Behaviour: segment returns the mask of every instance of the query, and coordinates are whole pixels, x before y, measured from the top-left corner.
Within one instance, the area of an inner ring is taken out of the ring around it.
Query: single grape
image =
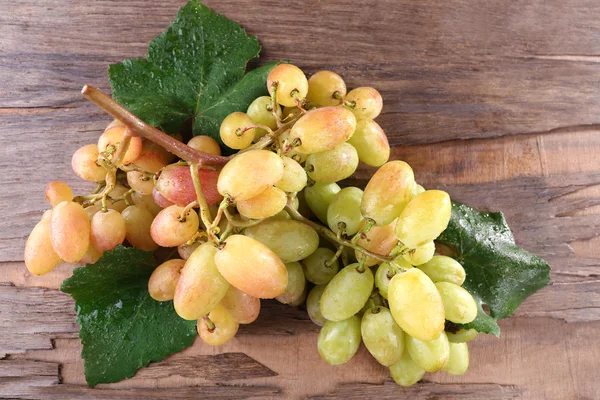
[[[274,299],[284,304],[289,304],[294,303],[301,298],[306,287],[306,281],[301,264],[297,262],[285,263],[288,276],[288,283],[285,292]]]
[[[431,260],[426,263],[419,266],[420,269],[434,282],[449,282],[460,286],[464,283],[466,276],[465,270],[459,262],[452,258],[447,256],[434,255]]]
[[[364,249],[383,256],[387,256],[396,245],[398,241],[394,234],[394,222],[390,224],[382,226],[372,226],[367,233],[358,240],[357,244]],[[369,267],[380,263],[380,261],[368,256],[364,264]],[[362,221],[359,231],[363,230],[366,224],[366,221]],[[356,258],[362,257],[362,253],[357,250],[355,252]]]
[[[173,300],[178,282],[180,278],[181,272],[185,264],[185,260],[179,259],[172,259],[163,263],[156,268],[151,275],[148,282],[148,290],[151,297],[157,301],[168,301]]]
[[[148,140],[142,142],[142,148],[138,157],[134,160],[132,164],[149,173],[155,173],[166,166],[172,159],[172,155],[159,146]]]
[[[363,221],[360,209],[361,200],[363,195],[363,191],[355,187],[348,187],[341,190],[330,204],[327,213],[327,222],[330,229],[335,233],[341,231],[347,235],[353,235],[358,232]]]
[[[372,119],[367,118],[358,120],[355,132],[348,142],[355,147],[358,154],[359,160],[370,166],[378,167],[383,165],[388,161],[390,154],[390,146],[386,135],[382,128]]]
[[[324,70],[314,73],[308,80],[308,92],[306,97],[309,102],[323,106],[333,106],[341,104],[341,100],[346,94],[347,90],[346,85],[341,76],[331,71]]]
[[[283,178],[284,171],[283,162],[277,154],[264,150],[252,150],[240,154],[235,157],[225,165],[218,177],[218,191],[222,196],[229,195],[236,201],[243,201],[256,196],[261,193],[269,187],[274,185]]]
[[[221,150],[219,145],[216,140],[209,136],[202,135],[195,136],[188,141],[187,145],[199,151],[209,154],[217,155],[221,155]]]
[[[294,148],[299,152],[307,154],[317,153],[333,149],[350,138],[353,134],[357,123],[355,116],[348,109],[341,107],[325,107],[311,110],[310,110],[295,123],[290,132],[290,141],[300,143]]]
[[[378,289],[380,295],[386,299],[388,299],[388,291],[390,282],[393,277],[397,274],[414,267],[402,259],[397,259],[392,262],[388,263],[382,263],[377,269],[374,277],[375,281],[375,285]]]
[[[128,171],[127,174],[127,181],[129,185],[134,191],[139,193],[143,195],[151,195],[152,191],[154,188],[153,176],[146,173],[141,172],[137,171]]]
[[[169,200],[165,197],[158,191],[156,187],[155,187],[152,192],[152,198],[156,205],[161,209],[165,208],[174,204],[174,203]],[[156,214],[158,214],[159,210]]]
[[[113,127],[118,126],[124,126],[124,123],[117,119],[115,119],[109,123],[105,129],[105,131],[108,130]]]
[[[320,306],[322,315],[327,319],[333,321],[340,321],[346,319],[360,311],[369,298],[373,289],[374,282],[374,278],[370,268],[365,268],[363,272],[359,268],[359,264],[350,264],[339,272],[328,284],[321,298]]]
[[[60,203],[64,201],[71,201],[73,198],[73,193],[69,185],[63,182],[59,181],[54,181],[49,183],[46,187],[45,192],[45,197],[49,204],[53,207]]]
[[[478,310],[477,305],[471,294],[461,287],[452,283],[446,282],[434,283],[439,292],[444,305],[445,314],[445,318],[450,321],[459,324],[466,324],[472,322],[477,315]]]
[[[352,316],[347,319],[340,321],[326,321],[319,334],[317,347],[319,353],[323,360],[332,365],[339,365],[348,362],[356,353],[361,343],[360,318]]]
[[[229,237],[225,240],[223,248],[219,250],[215,256],[215,262],[220,272],[229,283],[245,293],[258,298],[274,298],[284,293],[288,282],[287,270],[285,265],[277,255],[266,246],[253,238],[237,234]]]
[[[436,339],[444,329],[444,306],[440,295],[434,283],[422,272],[415,267],[405,272],[394,276],[389,284],[388,293],[388,299],[391,312],[399,326],[408,334],[418,339],[425,341]]]
[[[340,186],[335,183],[326,184],[320,183],[316,183],[311,186],[306,187],[303,193],[307,203],[310,209],[321,222],[327,224],[327,212],[329,206],[341,189]]]
[[[140,249],[148,251],[155,251],[159,246],[153,241],[150,232],[151,225],[154,218],[150,212],[145,208],[135,205],[131,205],[124,209],[121,213],[126,225],[126,240],[132,245]]]
[[[413,198],[406,206],[398,218],[395,233],[399,240],[409,248],[415,248],[423,245],[437,238],[446,228],[449,222],[451,214],[452,206],[449,195],[445,192],[437,190],[428,190]]]
[[[293,301],[289,303],[288,304],[288,305],[293,307],[297,307],[305,303],[307,297],[308,291],[306,285],[302,293]]]
[[[199,241],[195,241],[195,242],[189,245],[185,243],[178,246],[177,248],[179,256],[184,260],[188,260],[191,255],[203,242]]]
[[[381,112],[383,105],[383,101],[382,97],[378,91],[371,87],[360,87],[352,90],[346,95],[345,100],[346,102],[353,103],[354,106],[352,110],[357,119],[362,119],[366,118],[375,119]]]
[[[288,157],[282,157],[284,172],[282,178],[274,185],[285,192],[300,192],[307,184],[307,175],[303,167],[296,161]]]
[[[362,317],[365,313],[366,312],[372,308],[380,306],[385,306],[384,300],[382,296],[381,297],[377,290],[373,290],[373,291],[364,305],[361,309],[356,315],[360,317]]]
[[[156,158],[160,159],[164,166],[177,160],[177,156],[176,156],[168,151],[160,145],[149,140],[144,140],[142,148],[142,155],[147,152],[154,153]],[[180,133],[176,133],[171,135],[175,139],[182,142],[183,138]],[[154,172],[144,166],[142,163],[141,167],[149,171]],[[139,156],[136,162],[140,160]],[[152,163],[156,166],[158,164]]]
[[[111,156],[106,158],[111,159],[113,158],[119,146],[123,139],[123,136],[128,128],[124,126],[115,126],[103,132],[98,141],[98,153],[108,152]],[[141,153],[142,149],[142,141],[140,137],[136,136],[132,136],[126,152],[122,160],[122,164],[126,165],[135,161]]]
[[[302,110],[296,106],[291,106],[293,107],[284,107],[282,111],[282,120],[287,122],[288,121],[300,116],[302,114]]]
[[[421,380],[425,373],[425,370],[415,363],[408,352],[409,351],[404,351],[400,360],[389,368],[392,378],[398,385],[405,386],[410,386]]]
[[[88,215],[88,219],[91,221],[93,217],[96,213],[102,209],[102,206],[100,201],[97,202],[91,205],[85,207],[86,214]]]
[[[169,201],[180,206],[186,206],[197,199],[189,166],[169,165],[160,172],[156,184],[156,190]],[[203,193],[208,205],[218,204],[223,198],[217,191],[217,181],[220,179],[218,171],[207,169],[199,168],[198,172]],[[154,196],[156,203],[164,208],[168,205],[163,204]]]
[[[255,132],[255,128],[247,129],[255,124],[247,114],[240,112],[233,112],[226,117],[222,122],[220,126],[220,137],[224,144],[233,149],[244,149],[250,146],[254,140]]]
[[[226,310],[222,305],[218,304],[208,315],[209,323],[206,318],[199,318],[197,328],[199,335],[206,344],[213,346],[219,346],[231,340],[237,332],[239,325]]]
[[[220,304],[224,307],[236,322],[240,324],[249,324],[256,320],[260,312],[260,299],[249,295],[230,285]]]
[[[272,217],[283,210],[287,202],[287,196],[284,191],[275,187],[271,186],[258,195],[250,199],[237,202],[237,208],[240,214],[251,219],[262,219]]]
[[[60,261],[60,257],[55,251],[52,246],[50,230],[51,218],[52,211],[50,210],[45,212],[40,221],[33,229],[28,238],[25,246],[24,255],[25,265],[30,272],[35,275],[43,275],[53,270]]]
[[[98,162],[98,149],[96,144],[89,144],[78,149],[72,156],[72,168],[78,177],[84,180],[92,182],[99,182],[104,180],[107,172]]]
[[[278,213],[266,219],[267,220],[290,220],[291,218],[288,213],[284,210],[283,210]]]
[[[300,101],[306,97],[308,90],[308,82],[304,74],[301,69],[291,64],[279,64],[271,70],[267,77],[267,87],[270,95],[276,90],[276,100],[280,105],[291,107],[296,105],[296,100]],[[276,84],[276,89],[274,88],[274,84]]]
[[[435,251],[435,245],[433,241],[430,241],[421,246],[410,250],[402,256],[406,261],[415,266],[421,265],[431,260],[434,255]]]
[[[326,285],[317,285],[311,289],[307,297],[306,302],[306,306],[307,312],[310,318],[315,324],[319,326],[323,326],[327,320],[322,316],[320,309],[320,300],[323,293],[325,289]]]
[[[306,161],[306,169],[309,177],[315,182],[330,183],[339,181],[347,178],[355,172],[358,166],[359,159],[355,148],[350,144],[346,143],[342,143],[334,149],[309,155]]]
[[[317,249],[319,244],[319,236],[311,227],[301,222],[292,220],[269,220],[245,229],[245,235],[265,245],[272,251],[285,263],[299,261],[307,257]]]
[[[183,268],[174,293],[174,306],[175,310],[180,317],[188,320],[192,320],[200,318],[213,310],[225,295],[229,287],[229,283],[225,279],[219,272],[215,263],[215,257],[217,250],[212,243],[205,243],[198,247],[186,262]]]
[[[339,260],[335,259],[329,266],[328,264],[335,254],[330,248],[320,247],[306,258],[302,260],[302,264],[304,271],[307,280],[317,285],[322,285],[330,282],[337,273],[339,269]]]
[[[419,194],[425,191],[425,188],[419,184],[415,184],[413,188],[412,198]]]
[[[101,258],[102,254],[102,252],[98,251],[90,242],[90,245],[84,255],[84,256],[75,264],[84,266],[88,264],[93,264]]]
[[[457,333],[446,332],[448,339],[451,343],[464,343],[468,342],[476,337],[479,333],[474,329],[460,329]]]
[[[247,110],[247,114],[253,122],[255,124],[265,125],[273,130],[277,129],[277,120],[274,115],[273,110],[273,106],[271,103],[271,98],[268,96],[262,96],[255,99],[250,105]],[[255,136],[254,140],[255,142],[259,140],[268,132],[263,129],[257,128],[255,131]],[[279,108],[279,104],[275,106]]]
[[[91,235],[90,237],[92,246],[100,252],[114,249],[117,245],[121,244],[125,240],[126,232],[126,227],[125,222],[121,214],[115,210],[110,209],[105,212],[101,211],[97,212],[93,217],[91,221]]]
[[[405,162],[397,160],[386,163],[376,171],[369,181],[366,187],[362,198],[361,209],[362,214],[365,218],[372,219],[378,225],[388,225],[398,217],[411,199],[414,182],[414,176],[412,168]]]
[[[406,335],[406,348],[412,359],[427,372],[435,372],[441,370],[448,361],[450,353],[448,338],[443,331],[438,338],[428,341],[422,341],[411,336]]]
[[[133,204],[137,205],[146,209],[155,217],[162,209],[154,200],[152,195],[143,195],[134,191],[131,195],[131,197]]]
[[[399,361],[404,350],[404,333],[396,323],[393,318],[389,310],[385,307],[380,306],[371,308],[364,313],[361,323],[361,333],[362,339],[366,347],[374,358],[381,364],[385,366],[390,366]]]
[[[51,214],[50,227],[50,239],[55,252],[63,260],[70,263],[74,263],[80,260],[86,252],[90,243],[90,222],[87,214],[84,209],[80,204],[69,201],[64,201],[55,206]]]
[[[117,184],[111,191],[109,196],[107,200],[107,209],[113,209],[121,213],[127,206],[126,202],[123,199],[126,195],[129,190],[128,188],[122,185]]]
[[[193,237],[198,230],[199,226],[199,218],[197,213],[192,209],[187,210],[183,215],[185,208],[177,205],[172,205],[162,210],[154,219],[151,225],[150,231],[152,238],[159,246],[168,247],[175,247],[185,243]]]
[[[452,375],[463,375],[467,371],[469,364],[469,356],[468,347],[467,343],[455,343],[449,342],[449,358],[448,360],[442,369]]]

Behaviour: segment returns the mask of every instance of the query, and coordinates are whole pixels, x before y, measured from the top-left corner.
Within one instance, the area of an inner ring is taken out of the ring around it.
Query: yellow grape
[[[181,272],[185,264],[185,260],[179,259],[172,259],[163,263],[156,268],[151,275],[148,282],[148,290],[151,297],[157,301],[168,301],[173,300],[178,282],[180,278]]]
[[[454,343],[450,342],[449,345],[449,358],[447,362],[442,369],[447,372],[453,375],[463,375],[467,371],[469,364],[469,356],[468,347],[467,343]]]
[[[315,324],[319,326],[323,326],[327,320],[323,316],[320,310],[320,300],[323,293],[327,285],[317,285],[311,289],[307,297],[306,302],[306,306],[307,312],[310,318]]]
[[[255,124],[246,113],[240,112],[233,112],[226,117],[222,122],[220,126],[220,137],[224,144],[233,149],[244,149],[251,145],[255,135],[255,129],[245,129]]]
[[[81,265],[93,264],[101,258],[102,254],[100,251],[98,251],[90,242],[90,245],[84,255],[76,264]]]
[[[306,279],[312,283],[319,285],[328,283],[337,273],[339,269],[339,260],[335,259],[329,266],[328,264],[333,258],[335,254],[333,251],[328,248],[322,247],[316,250],[302,261],[302,266],[303,266]]]
[[[89,144],[78,149],[72,156],[72,169],[81,179],[92,182],[99,182],[104,180],[107,172],[98,162],[98,149],[96,144]]]
[[[108,157],[110,158],[114,157],[116,150],[122,141],[123,136],[128,128],[124,126],[115,126],[103,132],[98,141],[98,152],[101,153],[109,150],[109,146],[112,147],[112,157]],[[141,153],[142,149],[142,139],[138,136],[132,136],[127,150],[122,160],[122,164],[126,165],[135,161]]]
[[[271,186],[257,196],[247,200],[237,202],[237,208],[240,214],[251,219],[262,219],[271,217],[283,210],[287,202],[287,196],[284,191],[275,187]]]
[[[383,101],[382,97],[378,91],[371,87],[360,87],[352,90],[346,95],[345,100],[347,102],[354,103],[354,107],[352,110],[357,119],[362,119],[366,118],[375,119],[381,112],[383,105]]]
[[[398,362],[404,350],[404,333],[396,323],[393,318],[390,312],[386,307],[379,306],[371,308],[364,313],[361,322],[361,333],[362,339],[366,347],[374,358],[381,364],[385,366],[390,366]]]
[[[336,73],[331,71],[324,70],[314,73],[308,80],[308,92],[306,97],[309,102],[323,106],[332,106],[340,104],[342,99],[346,94],[347,90],[346,85],[341,76]]]
[[[296,100],[301,100],[306,97],[308,90],[308,82],[302,70],[291,64],[279,64],[271,70],[267,77],[267,87],[270,95],[272,94],[274,89],[272,84],[277,83],[276,94],[276,102],[284,106],[292,107],[296,105]]]
[[[352,316],[347,319],[340,321],[326,321],[319,334],[317,347],[319,353],[323,360],[332,365],[339,365],[348,362],[357,352],[361,342],[360,319],[356,316]]]
[[[288,282],[286,289],[284,293],[276,297],[276,300],[284,304],[292,304],[302,297],[306,287],[306,281],[301,264],[297,262],[293,262],[285,264],[287,270]]]
[[[324,317],[331,321],[339,321],[344,320],[359,312],[368,300],[372,292],[374,283],[374,278],[370,268],[365,268],[363,272],[359,270],[359,263],[349,265],[341,270],[328,284],[321,298],[320,305],[321,312]]]
[[[435,285],[423,272],[416,268],[412,268],[405,272],[394,276],[391,280],[388,289],[388,298],[390,309],[395,320],[398,324],[407,334],[424,341],[436,339],[443,332],[445,323],[443,302]]]
[[[366,234],[365,238],[361,237],[356,244],[360,245],[363,248],[372,252],[386,257],[396,245],[398,241],[394,234],[394,222],[390,224],[382,226],[372,226]],[[380,263],[380,261],[368,256],[364,264],[369,267]],[[355,256],[359,261],[363,255],[357,250],[355,250]],[[359,231],[365,228],[366,221],[362,221]]]
[[[387,136],[381,127],[376,122],[369,118],[358,120],[355,132],[348,142],[355,147],[358,154],[359,160],[370,166],[378,167],[384,164],[388,161],[390,154],[390,148]]]
[[[412,197],[414,197],[419,194],[425,191],[425,188],[419,184],[415,184],[413,188],[413,192]]]
[[[209,136],[199,135],[194,137],[188,141],[187,145],[199,151],[210,154],[217,155],[221,155],[221,150],[219,145],[217,141]]]
[[[26,242],[24,254],[25,265],[30,272],[35,275],[43,275],[53,270],[60,261],[60,258],[53,248],[50,236],[51,211],[49,210],[43,215],[41,220],[33,229]]]
[[[346,108],[332,106],[310,110],[295,123],[290,132],[290,139],[292,142],[299,140],[300,144],[295,148],[298,152],[308,154],[317,153],[333,149],[350,138],[353,134],[357,123],[354,114]]]
[[[148,174],[137,171],[128,171],[127,174],[127,181],[129,185],[134,191],[139,193],[143,195],[151,195],[152,191],[154,188],[153,176]]]
[[[309,226],[301,222],[292,220],[269,220],[245,229],[245,235],[258,241],[266,246],[271,250],[285,263],[287,263],[301,260],[307,257],[317,249],[319,244],[319,237],[315,230]]]
[[[270,96],[262,96],[257,98],[251,103],[246,112],[253,122],[253,123],[267,126],[273,130],[277,129],[277,120],[274,115]],[[266,130],[257,128],[255,132],[254,142],[260,140],[267,132]],[[275,106],[279,108],[279,104]]]
[[[191,255],[203,242],[201,241],[195,241],[195,242],[189,245],[185,243],[181,245],[179,245],[177,249],[179,256],[184,260],[188,260]]]
[[[260,299],[247,294],[230,285],[220,304],[224,307],[235,321],[240,324],[249,324],[256,320],[260,312]]]
[[[405,386],[410,386],[421,380],[426,371],[418,365],[415,362],[411,357],[408,351],[404,351],[402,356],[398,362],[389,367],[390,373],[393,379],[398,385]]]
[[[100,211],[95,214],[91,221],[91,235],[90,237],[92,246],[100,252],[114,249],[117,245],[121,244],[125,240],[126,232],[126,227],[125,222],[121,214],[115,210],[110,209],[106,212]]]
[[[177,284],[174,295],[174,306],[175,310],[180,317],[188,320],[192,320],[200,318],[213,310],[225,295],[229,287],[228,283],[218,270],[215,264],[215,257],[217,250],[212,243],[205,243],[198,247],[186,262],[180,273],[180,277]]]
[[[135,192],[130,195],[134,204],[143,208],[149,211],[153,215],[151,216],[156,216],[162,209],[154,200],[152,195],[143,195],[139,193]]]
[[[282,178],[274,185],[285,192],[300,192],[307,184],[307,175],[303,167],[298,162],[291,158],[287,157],[282,157],[284,172]]]
[[[192,238],[199,228],[199,218],[197,213],[192,209],[188,209],[184,216],[182,214],[185,208],[177,205],[172,205],[159,212],[152,222],[150,230],[152,239],[160,246],[167,247],[175,247],[185,243]]]
[[[446,228],[449,222],[451,214],[452,206],[449,195],[445,192],[437,190],[427,190],[413,198],[406,206],[400,215],[396,224],[395,234],[400,241],[409,248],[416,248],[425,244],[437,238]]]
[[[471,329],[467,330],[465,329],[461,329],[455,333],[447,332],[446,333],[448,338],[451,343],[464,343],[468,342],[473,339],[478,335],[478,333],[475,329]]]
[[[361,204],[361,210],[363,217],[374,220],[377,225],[388,225],[398,217],[411,199],[413,186],[415,185],[413,170],[407,163],[398,160],[386,163],[376,171],[369,181],[365,189]]]
[[[229,195],[236,201],[243,201],[256,196],[261,193],[269,187],[274,185],[283,178],[284,171],[283,162],[277,154],[264,150],[252,150],[236,156],[230,161],[225,166],[219,174],[217,186],[219,193],[224,196]]]
[[[51,206],[55,206],[63,201],[71,201],[73,198],[73,193],[69,185],[63,182],[59,181],[53,181],[46,186],[45,193],[46,200],[50,203]]]
[[[388,299],[388,291],[390,282],[393,277],[397,274],[409,269],[414,268],[409,263],[401,259],[396,258],[393,262],[387,263],[382,263],[377,269],[375,275],[375,284],[379,291],[379,294],[386,299]]]
[[[152,214],[145,208],[135,205],[131,205],[124,209],[121,213],[126,225],[126,240],[132,245],[142,250],[153,251],[157,249],[158,245],[154,242],[150,233],[151,224],[154,218]]]
[[[197,327],[199,335],[206,344],[213,346],[218,346],[227,342],[233,338],[238,331],[239,325],[226,310],[222,305],[219,304],[207,315],[211,322],[211,326],[210,327],[205,318],[199,319]]]
[[[363,195],[363,191],[355,187],[346,187],[336,194],[335,198],[329,205],[327,213],[327,222],[330,229],[336,234],[341,230],[347,235],[353,235],[357,233],[363,221],[360,209],[361,201]]]
[[[435,372],[442,369],[449,359],[450,351],[448,339],[445,332],[442,332],[438,338],[428,341],[422,341],[411,336],[406,336],[406,348],[412,359],[427,372]]]
[[[284,293],[288,282],[287,269],[279,257],[265,245],[256,240],[246,236],[235,234],[225,240],[223,248],[219,250],[215,256],[215,263],[223,277],[232,285],[245,293],[258,298],[274,298]]]
[[[410,250],[403,255],[404,260],[415,266],[421,265],[431,260],[434,255],[435,251],[435,244],[432,240],[423,245],[416,248]]]
[[[83,207],[77,203],[69,201],[64,201],[54,207],[51,217],[50,224],[50,237],[52,245],[55,251],[62,260],[70,263],[74,263],[78,261],[85,255],[90,243],[90,222],[87,214]]]
[[[96,213],[102,209],[102,206],[100,201],[86,207],[85,208],[86,214],[88,215],[88,219],[91,221],[93,217]]]
[[[461,264],[451,257],[439,255],[434,255],[431,260],[426,263],[419,266],[420,269],[427,275],[428,275],[433,282],[449,282],[460,286],[464,283],[466,276],[465,270]]]
[[[356,150],[351,144],[343,143],[331,150],[326,151],[309,155],[306,161],[306,168],[308,172],[308,176],[315,182],[330,183],[339,181],[350,177],[357,169],[359,160]]]
[[[117,184],[112,190],[109,197],[107,201],[107,209],[113,209],[121,213],[127,206],[126,202],[121,198],[125,196],[129,189],[122,185]]]
[[[115,119],[109,123],[105,129],[105,131],[111,129],[112,127],[119,126],[124,126],[124,123],[117,119]]]
[[[141,154],[133,161],[133,164],[141,169],[150,173],[156,173],[167,165],[172,159],[172,155],[164,150],[163,148],[148,140],[144,140],[142,144]]]
[[[434,283],[439,292],[443,302],[445,311],[445,318],[450,321],[459,324],[466,324],[472,322],[477,315],[478,309],[477,305],[471,294],[461,287],[452,283],[446,282]]]

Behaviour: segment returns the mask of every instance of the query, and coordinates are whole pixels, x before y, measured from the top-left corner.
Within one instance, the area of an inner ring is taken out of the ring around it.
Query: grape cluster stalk
[[[390,149],[385,132],[375,120],[384,106],[380,93],[372,87],[361,87],[348,91],[342,77],[332,71],[319,71],[307,79],[302,70],[291,64],[281,64],[272,69],[266,82],[269,95],[256,98],[245,112],[233,112],[220,125],[220,140],[237,154],[222,157],[219,142],[208,136],[195,136],[186,145],[178,135],[170,136],[147,124],[95,88],[85,86],[82,94],[114,117],[96,143],[81,147],[73,155],[72,168],[81,179],[98,184],[90,194],[75,196],[67,184],[56,181],[48,184],[45,195],[52,208],[45,212],[25,243],[25,263],[31,273],[41,275],[50,272],[60,261],[83,264],[95,263],[103,253],[123,244],[149,251],[176,247],[179,258],[170,258],[155,269],[148,282],[149,294],[157,301],[171,301],[180,318],[197,321],[198,334],[206,344],[217,346],[232,340],[241,324],[250,324],[259,316],[261,299],[274,299],[292,306],[305,305],[311,320],[321,327],[317,347],[322,359],[333,366],[349,362],[362,342],[377,361],[388,368],[394,381],[406,387],[419,381],[425,373],[443,370],[459,376],[467,371],[469,360],[467,344],[478,332],[460,327],[475,319],[478,309],[472,296],[462,286],[466,274],[461,264],[445,254],[434,242],[450,221],[451,203],[447,192],[425,189],[415,182],[413,169],[401,160],[389,161]],[[378,168],[364,189],[337,185],[355,172],[360,162]]]

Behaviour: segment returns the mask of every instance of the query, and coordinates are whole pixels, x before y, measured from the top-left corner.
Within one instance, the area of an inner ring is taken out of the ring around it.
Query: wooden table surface
[[[141,371],[133,379],[89,389],[85,384],[72,298],[57,289],[73,268],[64,265],[45,277],[30,277],[22,263],[25,238],[46,207],[42,189],[49,180],[65,180],[81,192],[90,186],[79,181],[69,167],[72,153],[81,145],[94,142],[110,118],[80,97],[79,91],[86,82],[107,90],[107,64],[144,55],[148,41],[167,27],[184,0],[131,1],[0,0],[0,224],[0,398],[55,399],[278,398],[545,399],[600,399],[600,339],[600,3],[595,0],[388,0],[355,2],[348,0],[262,1],[206,0],[208,6],[241,24],[262,41],[264,60],[290,59],[310,73],[323,69],[337,70],[351,87],[368,84],[381,90],[385,106],[380,121],[394,147],[392,157],[411,163],[421,184],[447,190],[454,199],[484,210],[503,210],[520,246],[545,258],[552,265],[552,285],[529,298],[510,319],[501,321],[502,337],[480,337],[471,344],[471,366],[466,375],[427,374],[422,384],[406,389],[397,387],[363,347],[349,364],[334,368],[321,361],[316,350],[317,330],[302,310],[267,303],[258,322],[242,328],[234,341],[220,348],[210,348],[197,340],[193,347]],[[361,167],[356,177],[363,184],[373,170]]]

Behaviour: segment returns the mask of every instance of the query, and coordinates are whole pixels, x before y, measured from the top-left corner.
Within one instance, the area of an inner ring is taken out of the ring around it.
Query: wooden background
[[[428,373],[422,384],[405,390],[393,384],[386,371],[372,360],[364,349],[347,365],[332,368],[321,361],[316,351],[317,330],[302,310],[268,304],[258,322],[242,329],[235,340],[219,349],[209,348],[198,340],[192,348],[139,372],[133,379],[89,390],[85,384],[72,299],[56,289],[72,269],[64,265],[45,277],[30,277],[21,259],[25,238],[46,207],[42,190],[49,180],[65,180],[81,191],[90,187],[78,181],[69,166],[72,152],[83,144],[94,142],[109,118],[79,96],[80,89],[86,82],[107,90],[106,65],[144,55],[147,43],[167,27],[184,1],[114,0],[0,0],[0,288],[0,398],[55,399],[275,398],[548,399],[600,399],[600,339],[600,57],[600,3],[596,0],[377,0],[357,2],[348,0],[262,1],[206,0],[207,5],[239,23],[259,38],[264,48],[262,60],[290,59],[310,73],[324,68],[341,72],[350,87],[369,84],[381,90],[385,103],[380,121],[394,146],[393,157],[412,163],[419,183],[449,191],[453,199],[483,209],[504,211],[520,245],[547,259],[552,266],[552,285],[527,300],[511,319],[501,321],[502,338],[482,337],[471,343],[471,369],[462,377]],[[371,171],[364,167],[357,176],[364,183]]]

